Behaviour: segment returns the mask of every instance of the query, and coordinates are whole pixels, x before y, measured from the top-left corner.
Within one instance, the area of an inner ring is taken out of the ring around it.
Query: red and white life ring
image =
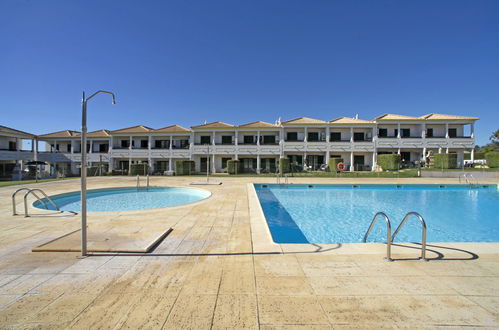
[[[341,162],[337,164],[337,170],[341,172],[345,170],[346,168],[346,164],[342,162]]]

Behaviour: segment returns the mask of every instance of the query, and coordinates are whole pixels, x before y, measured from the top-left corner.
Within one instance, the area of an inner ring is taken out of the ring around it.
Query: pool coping
[[[255,188],[255,184],[267,184],[265,183],[247,183],[247,190],[253,252],[258,253],[313,253],[347,255],[386,255],[386,243],[340,243],[318,244],[314,243],[304,244],[287,244],[274,242]],[[495,242],[427,242],[429,255],[428,259],[443,259],[438,257],[438,253],[447,256],[453,256],[474,255],[499,254],[499,243]],[[392,254],[403,256],[409,255],[416,256],[420,253],[414,250],[415,248],[420,250],[420,245],[412,243],[398,243],[392,243]],[[465,258],[458,260],[474,259],[474,257]]]

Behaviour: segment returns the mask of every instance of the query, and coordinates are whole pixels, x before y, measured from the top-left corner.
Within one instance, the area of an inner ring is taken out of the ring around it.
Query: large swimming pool
[[[428,228],[427,237],[428,242],[499,242],[499,191],[497,185],[485,185],[473,188],[461,185],[272,185],[254,184],[255,188],[273,239],[277,243],[350,243],[361,242],[375,214],[380,211],[385,212],[390,217],[393,232],[407,212],[416,211],[424,217]],[[411,218],[396,237],[396,242],[416,242],[421,240],[421,227],[419,222]],[[368,241],[386,242],[386,226],[384,221],[378,221]]]
[[[147,189],[143,188],[127,187],[121,188],[113,188],[89,190],[87,193],[87,209],[89,212],[102,211],[123,211],[159,208],[174,206],[190,203],[204,199],[212,194],[208,191],[200,189],[171,187],[151,187]],[[81,209],[80,191],[51,196],[50,197],[59,207],[63,211],[79,212]],[[37,200],[33,205],[44,210],[45,206]],[[50,203],[47,203],[50,209],[54,209]]]

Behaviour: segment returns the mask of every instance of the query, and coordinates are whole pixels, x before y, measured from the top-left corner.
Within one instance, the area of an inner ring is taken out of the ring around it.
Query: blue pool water
[[[383,211],[390,217],[393,232],[407,213],[413,211],[420,213],[427,223],[427,242],[499,242],[499,191],[497,185],[488,185],[470,189],[468,186],[450,185],[319,185],[254,185],[274,241],[278,243],[349,243],[362,242],[363,236],[377,211]],[[421,240],[421,226],[417,219],[410,219],[397,236],[394,242],[416,242]],[[386,242],[386,224],[381,218],[375,226],[368,240],[370,242]]]
[[[147,190],[143,188],[138,190],[135,188],[117,188],[89,190],[87,193],[87,209],[89,212],[98,211],[122,211],[137,210],[168,207],[180,205],[201,200],[210,196],[211,192],[204,190],[187,188],[165,187],[151,187]],[[79,212],[81,208],[80,192],[74,192],[70,193],[51,196],[50,197],[59,207],[63,211],[68,211]],[[44,205],[37,201],[33,205],[39,208],[45,209]],[[55,209],[49,203],[50,209]]]

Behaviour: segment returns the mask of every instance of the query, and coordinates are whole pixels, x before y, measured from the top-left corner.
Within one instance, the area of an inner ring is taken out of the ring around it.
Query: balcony
[[[233,142],[228,143],[228,142],[225,143],[223,142],[219,143],[215,143],[215,145],[235,145],[235,143]]]

